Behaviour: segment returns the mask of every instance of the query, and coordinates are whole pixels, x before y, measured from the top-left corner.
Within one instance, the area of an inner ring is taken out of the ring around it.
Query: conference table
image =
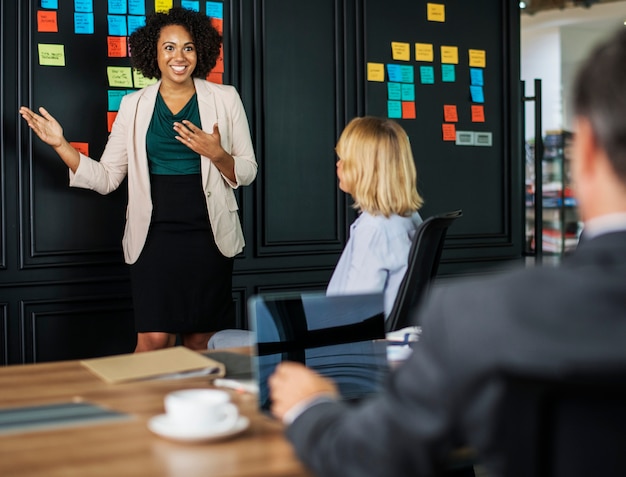
[[[0,367],[0,410],[15,407],[48,405],[58,403],[90,403],[128,415],[124,419],[57,428],[0,434],[0,477],[88,477],[95,476],[118,477],[134,476],[169,477],[251,477],[312,476],[297,459],[290,445],[284,437],[282,423],[258,412],[255,394],[229,390],[242,415],[249,417],[250,425],[244,432],[226,439],[207,442],[185,443],[161,437],[151,432],[147,425],[151,417],[164,413],[163,398],[169,392],[180,389],[213,387],[208,377],[187,377],[183,379],[137,381],[109,385],[76,361],[57,362]]]

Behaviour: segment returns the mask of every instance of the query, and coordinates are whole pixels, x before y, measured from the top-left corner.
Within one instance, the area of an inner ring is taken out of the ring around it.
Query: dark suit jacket
[[[286,431],[301,459],[320,476],[410,476],[430,475],[445,462],[451,450],[461,444],[469,444],[498,473],[498,456],[492,452],[495,437],[493,432],[494,410],[501,395],[501,384],[496,377],[503,369],[552,375],[583,368],[626,365],[626,231],[598,236],[585,242],[559,266],[517,270],[495,276],[453,284],[435,289],[419,314],[423,333],[411,358],[391,376],[382,393],[356,407],[341,403],[323,403],[306,410]]]

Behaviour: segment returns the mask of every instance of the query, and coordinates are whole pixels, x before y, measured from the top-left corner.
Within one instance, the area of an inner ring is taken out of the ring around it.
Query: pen
[[[258,393],[258,387],[255,383],[249,382],[244,382],[231,379],[218,378],[213,381],[215,386],[228,388],[233,389],[240,392]]]

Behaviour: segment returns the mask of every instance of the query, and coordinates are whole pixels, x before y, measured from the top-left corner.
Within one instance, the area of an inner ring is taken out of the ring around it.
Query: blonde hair
[[[423,200],[416,189],[417,173],[408,136],[402,127],[392,120],[367,116],[353,119],[342,132],[336,147],[336,152],[342,164],[342,181],[347,187],[355,202],[353,207],[377,216],[381,214],[387,217],[393,214],[409,216],[422,206]]]

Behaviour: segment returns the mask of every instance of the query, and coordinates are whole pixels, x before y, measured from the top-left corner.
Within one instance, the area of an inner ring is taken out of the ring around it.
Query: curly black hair
[[[133,32],[129,38],[129,43],[132,67],[140,71],[145,78],[161,78],[161,72],[158,67],[157,56],[157,44],[162,28],[169,25],[180,25],[187,29],[191,36],[195,45],[197,54],[197,64],[193,73],[193,77],[205,78],[214,67],[219,56],[222,37],[218,31],[211,23],[211,18],[202,13],[179,7],[174,7],[167,13],[160,12],[149,14],[146,18],[146,24]]]

